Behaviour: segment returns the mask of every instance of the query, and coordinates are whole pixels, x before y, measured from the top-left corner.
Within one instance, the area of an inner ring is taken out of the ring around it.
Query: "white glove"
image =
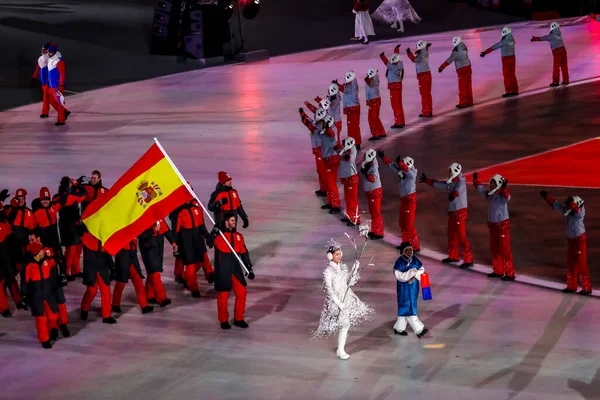
[[[356,16],[357,12],[356,10],[352,10],[353,14],[355,14]]]
[[[415,275],[415,280],[416,278],[419,282],[421,279],[421,275],[426,272],[425,271],[423,267],[419,268],[421,269],[418,269]]]

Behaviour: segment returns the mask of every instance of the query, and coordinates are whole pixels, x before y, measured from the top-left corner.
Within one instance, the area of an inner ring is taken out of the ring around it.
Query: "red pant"
[[[59,308],[58,316],[58,320],[48,321],[48,325],[49,329],[58,329],[58,325],[66,325],[68,322],[68,314],[66,306],[66,304],[58,304],[58,310]]]
[[[131,265],[129,269],[130,279],[134,287],[139,304],[141,308],[148,306],[148,304],[144,288],[144,284],[142,279],[133,265]],[[121,299],[123,291],[127,283],[120,282],[116,282],[113,292],[112,301],[112,306],[121,306]]]
[[[368,208],[371,215],[371,227],[370,232],[377,235],[384,236],[384,226],[381,211],[382,190],[383,189],[379,188],[365,193],[368,200]]]
[[[321,156],[321,148],[319,147],[317,148],[313,148],[313,153],[315,157],[316,167],[319,183],[319,190],[325,192],[327,191],[327,177],[326,172],[327,170],[324,162]]]
[[[341,145],[341,141],[340,137],[342,129],[342,122],[341,120],[339,121],[334,122],[334,125],[337,131],[337,141],[338,145]]]
[[[57,111],[58,115],[57,122],[65,122],[65,111],[69,111],[61,104],[59,95],[57,93],[57,88],[48,88],[47,93],[48,101],[51,106]]]
[[[516,69],[516,58],[513,54],[513,56],[506,56],[502,57],[502,68],[504,80],[505,92],[508,93],[515,93],[519,91],[518,84],[515,71]]]
[[[48,86],[49,85],[45,84],[41,86],[43,98],[42,111],[41,113],[47,115],[49,114],[49,102],[47,93],[48,91]]]
[[[360,224],[360,213],[358,199],[358,186],[359,184],[358,173],[347,178],[341,178],[341,181],[344,187],[344,197],[346,204],[346,215],[350,221],[356,224]]]
[[[146,291],[146,295],[147,299],[156,299],[159,304],[167,299],[166,292],[159,272],[157,272],[148,274],[145,287]]]
[[[75,275],[81,273],[81,269],[80,262],[82,250],[82,244],[77,244],[79,245],[67,246],[65,248],[65,259],[67,271],[66,272],[67,275]]]
[[[232,289],[235,295],[234,316],[234,321],[240,321],[244,320],[244,316],[247,290],[236,277],[232,275]],[[229,320],[228,303],[229,291],[223,291],[217,293],[218,318],[220,323],[228,322]]]
[[[390,92],[390,101],[394,116],[394,123],[397,125],[405,125],[405,120],[403,107],[402,102],[402,82],[396,82],[388,85]]]
[[[327,176],[327,203],[334,207],[339,208],[341,204],[340,199],[337,183],[338,168],[340,163],[340,156],[336,155],[323,160],[327,168],[326,172]]]
[[[431,95],[432,87],[432,80],[431,71],[423,72],[417,74],[418,81],[419,85],[419,91],[421,96],[422,108],[422,116],[428,116],[432,115],[432,93]]]
[[[493,271],[497,274],[511,277],[515,277],[513,259],[510,247],[510,224],[508,219],[497,223],[492,223],[488,222],[488,227],[490,231],[490,248],[492,255]]]
[[[5,291],[4,286],[5,284],[7,286],[15,304],[20,303],[22,300],[18,283],[16,279],[17,278],[12,278],[9,280],[4,281],[4,282],[0,288],[3,294],[5,295]]]
[[[463,209],[448,213],[448,225],[447,229],[448,245],[448,254],[450,259],[459,259],[459,244],[462,251],[463,262],[468,263],[472,263],[473,259],[470,244],[467,238],[466,231],[467,209]]]
[[[402,242],[409,242],[414,250],[420,250],[420,243],[418,238],[416,229],[414,225],[416,215],[417,197],[415,192],[411,194],[400,198],[399,221],[402,237]]]
[[[347,125],[348,137],[351,137],[355,139],[355,144],[360,146],[362,142],[360,126],[360,105],[344,108],[343,112],[347,115]]]
[[[560,72],[562,69],[563,83],[569,83],[569,77],[567,57],[567,53],[565,47],[560,47],[552,51],[553,55],[553,63],[552,84],[559,84]]]
[[[4,286],[4,280],[0,280],[0,312],[9,309],[9,306],[7,298],[5,293]]]
[[[567,280],[567,288],[571,290],[577,290],[578,284],[578,278],[584,291],[592,292],[591,282],[587,265],[587,238],[585,233],[584,233],[576,238],[568,239],[568,258],[567,263],[568,267]]]
[[[210,274],[215,272],[214,271],[210,259],[207,252],[205,252],[204,255],[203,262],[201,263],[195,263],[195,269],[197,273],[200,269],[204,270],[205,279],[208,280]]]
[[[459,100],[459,106],[472,106],[474,103],[473,99],[472,84],[472,69],[470,65],[456,70],[458,78]]]
[[[35,318],[38,340],[42,343],[50,340],[49,335],[49,331],[50,325],[55,325],[59,314],[53,312],[45,300],[44,303],[44,316],[36,316]]]
[[[101,312],[102,318],[107,318],[111,317],[111,299],[110,286],[108,286],[100,276],[100,274],[97,274],[95,286],[88,286],[82,300],[81,307],[81,311],[89,311],[91,304],[97,293],[100,288],[101,300]]]
[[[366,101],[369,108],[368,113],[368,121],[372,137],[377,137],[386,136],[386,132],[380,118],[381,98],[377,98]]]

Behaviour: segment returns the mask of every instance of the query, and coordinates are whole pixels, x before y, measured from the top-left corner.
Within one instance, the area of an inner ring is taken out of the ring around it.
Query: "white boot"
[[[391,26],[392,29],[394,29],[398,28],[398,24],[396,20]]]
[[[346,360],[350,358],[350,355],[346,353],[344,349],[347,338],[349,327],[343,327],[340,331],[338,336],[338,340],[337,357],[342,360]]]
[[[398,30],[396,31],[403,33],[404,31],[404,25],[402,20],[399,20],[398,26]]]

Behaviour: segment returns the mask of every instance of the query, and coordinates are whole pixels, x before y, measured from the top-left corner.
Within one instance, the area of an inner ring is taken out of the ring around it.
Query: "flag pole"
[[[200,205],[214,226],[216,226],[215,222],[201,201],[196,194],[188,184],[186,180],[173,162],[164,149],[156,137],[154,137],[154,141],[178,176],[184,184],[187,189],[194,198]],[[241,259],[232,246],[226,238],[221,230],[219,229],[220,234],[231,251],[232,251],[246,275],[248,275],[249,271]]]

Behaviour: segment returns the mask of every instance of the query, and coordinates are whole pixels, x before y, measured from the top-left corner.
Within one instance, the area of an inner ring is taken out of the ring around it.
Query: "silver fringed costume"
[[[389,24],[406,21],[410,21],[417,24],[421,19],[413,8],[408,0],[385,0],[375,11],[371,16],[373,20],[381,23],[385,23]]]
[[[370,319],[370,315],[375,311],[372,308],[361,301],[352,290],[347,288],[354,285],[360,278],[358,273],[359,263],[357,260],[350,272],[347,266],[343,261],[340,264],[330,261],[324,271],[324,288],[326,293],[326,297],[321,315],[319,326],[313,333],[313,337],[325,337],[339,332],[342,328],[355,326],[366,320]],[[343,304],[343,310],[340,312],[339,304]],[[351,279],[349,279],[352,270],[354,273]]]

